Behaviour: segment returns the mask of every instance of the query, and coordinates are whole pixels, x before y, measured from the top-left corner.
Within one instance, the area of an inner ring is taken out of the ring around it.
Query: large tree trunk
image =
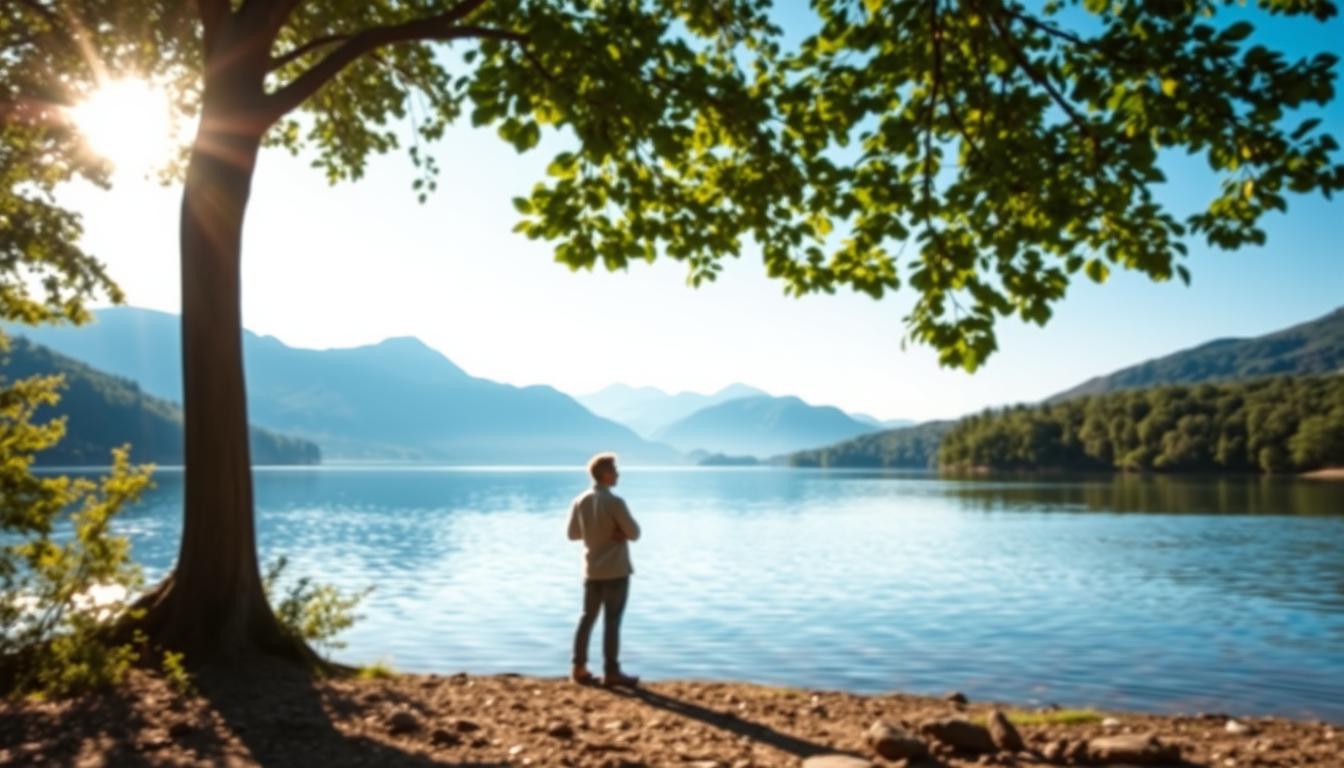
[[[264,653],[307,660],[313,657],[304,644],[283,631],[265,597],[257,559],[242,344],[240,297],[241,235],[254,167],[266,121],[250,118],[262,81],[234,73],[230,80],[208,79],[201,125],[192,150],[181,210],[182,340],[185,486],[183,535],[174,573],[140,602],[146,613],[140,623],[152,642],[184,653],[189,663],[200,664]]]

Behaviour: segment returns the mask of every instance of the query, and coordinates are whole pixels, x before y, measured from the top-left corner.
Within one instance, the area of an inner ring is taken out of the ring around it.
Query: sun
[[[145,174],[162,167],[170,160],[175,146],[176,133],[168,94],[143,79],[128,78],[105,82],[86,99],[69,110],[69,115],[91,150],[111,163],[119,174]]]

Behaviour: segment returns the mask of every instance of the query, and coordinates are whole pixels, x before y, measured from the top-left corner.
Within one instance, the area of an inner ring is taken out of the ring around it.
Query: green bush
[[[140,569],[130,560],[128,540],[111,532],[112,519],[150,485],[151,466],[132,467],[127,447],[114,450],[112,471],[100,479],[36,474],[31,469],[36,456],[59,441],[65,431],[63,419],[34,423],[36,410],[59,400],[60,377],[38,377],[0,383],[0,544],[0,657],[9,669],[4,681],[14,693],[37,693],[60,696],[117,683],[138,657],[133,643],[113,644],[105,630],[111,621],[126,614],[128,597],[140,583]]]
[[[344,593],[333,585],[315,583],[310,577],[302,577],[286,585],[282,585],[283,575],[288,566],[288,558],[280,555],[267,569],[264,580],[266,594],[280,622],[288,631],[319,649],[330,652],[345,647],[344,643],[336,639],[339,634],[353,625],[361,616],[355,613],[357,606],[372,591],[372,587],[353,593]]]

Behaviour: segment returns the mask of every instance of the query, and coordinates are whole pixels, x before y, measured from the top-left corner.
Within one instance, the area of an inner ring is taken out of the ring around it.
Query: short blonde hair
[[[588,470],[591,476],[595,481],[600,480],[601,474],[607,471],[614,471],[617,458],[614,453],[605,452],[594,455],[588,462]]]

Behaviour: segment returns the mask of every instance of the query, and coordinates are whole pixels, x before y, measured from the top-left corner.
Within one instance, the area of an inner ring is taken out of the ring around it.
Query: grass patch
[[[1050,725],[1080,725],[1098,723],[1103,719],[1103,715],[1095,710],[1087,709],[1060,709],[1060,710],[1040,712],[1021,710],[1010,710],[1004,713],[1014,725],[1025,726]]]
[[[367,665],[361,666],[358,670],[357,677],[364,680],[383,679],[388,679],[396,676],[395,671],[389,663],[380,660]]]

